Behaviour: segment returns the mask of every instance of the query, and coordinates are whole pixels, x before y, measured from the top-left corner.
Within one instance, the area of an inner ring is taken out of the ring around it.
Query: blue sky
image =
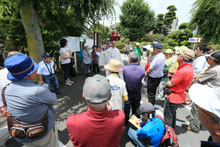
[[[170,5],[175,5],[177,9],[176,14],[177,18],[178,16],[179,21],[178,25],[184,22],[189,22],[190,20],[191,15],[190,12],[192,8],[192,6],[195,1],[196,0],[144,0],[145,2],[149,4],[150,8],[155,12],[155,16],[158,14],[163,13],[164,15],[167,11],[166,7],[167,8]],[[121,14],[120,7],[123,3],[126,0],[116,0],[118,4],[118,5],[115,6],[116,16],[113,16],[113,19],[105,19],[104,21],[104,25],[109,26],[112,24],[114,24],[120,22],[119,15]]]

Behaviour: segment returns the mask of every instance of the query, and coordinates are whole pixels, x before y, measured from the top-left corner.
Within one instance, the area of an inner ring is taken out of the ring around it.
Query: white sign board
[[[85,40],[85,44],[89,46],[90,49],[92,49],[94,43],[93,39],[89,39],[89,38]]]
[[[190,42],[195,43],[200,42],[201,38],[189,38],[188,42]]]
[[[65,37],[66,41],[67,39],[68,44],[67,48],[72,50],[74,52],[80,51],[80,37]]]

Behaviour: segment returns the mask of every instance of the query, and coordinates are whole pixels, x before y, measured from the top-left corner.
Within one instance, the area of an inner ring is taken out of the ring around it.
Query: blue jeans
[[[128,133],[128,135],[133,142],[138,146],[136,147],[148,147],[151,145],[148,145],[146,141],[138,138],[136,131],[137,130],[135,130],[131,128],[129,128]]]
[[[90,64],[85,64],[84,62],[83,66],[84,70],[84,74],[86,75],[90,73]]]
[[[44,83],[48,84],[49,88],[50,90],[51,88],[51,81],[54,87],[54,91],[55,93],[59,92],[59,85],[58,80],[55,74],[52,74],[51,76],[53,80],[52,81],[49,75],[42,75]]]

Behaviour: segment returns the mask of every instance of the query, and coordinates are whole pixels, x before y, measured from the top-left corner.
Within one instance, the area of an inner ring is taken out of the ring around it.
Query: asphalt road
[[[54,106],[56,110],[56,122],[58,129],[59,139],[62,144],[64,144],[60,146],[72,147],[72,144],[69,139],[68,132],[66,128],[66,120],[68,116],[74,113],[79,113],[83,112],[87,110],[87,107],[82,98],[82,88],[86,77],[82,75],[76,75],[78,76],[71,79],[75,82],[72,86],[68,86],[64,85],[64,82],[61,78],[60,83],[60,87],[61,93],[62,94],[57,96],[58,100],[58,103]],[[197,134],[187,131],[180,127],[181,123],[188,123],[185,117],[190,114],[190,107],[183,107],[185,106],[178,108],[177,113],[177,122],[176,131],[175,129],[178,139],[178,140],[180,147],[199,147],[200,145],[200,140],[207,140],[209,135],[208,131],[203,127],[199,134]],[[120,145],[122,147],[132,147],[134,146],[129,139],[127,135],[127,133],[128,127],[126,127],[123,133],[121,138]],[[163,115],[163,100],[157,100],[156,102],[157,114]],[[23,145],[17,143],[13,138],[10,138],[6,143],[6,147],[19,147]],[[147,87],[142,87],[142,101],[147,101],[146,88]],[[5,120],[1,118],[0,121],[0,127],[4,127],[6,125]],[[125,64],[127,64],[127,58],[123,57],[125,61]],[[144,60],[140,65],[144,65]]]

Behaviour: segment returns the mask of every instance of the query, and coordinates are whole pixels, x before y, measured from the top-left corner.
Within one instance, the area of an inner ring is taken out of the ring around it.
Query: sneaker
[[[68,82],[66,82],[65,85],[67,85],[71,86],[72,84]]]
[[[69,83],[73,84],[74,82],[75,81],[68,80]]]

